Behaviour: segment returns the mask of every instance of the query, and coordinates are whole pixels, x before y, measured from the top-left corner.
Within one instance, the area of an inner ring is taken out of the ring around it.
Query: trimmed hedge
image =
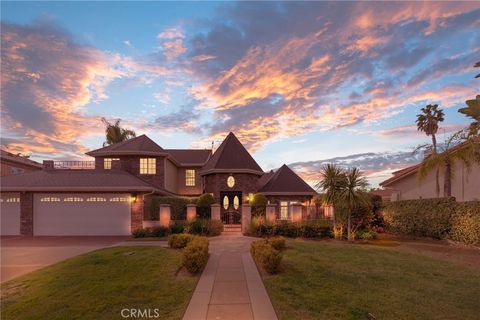
[[[169,204],[171,208],[171,220],[186,220],[186,208],[187,204],[195,203],[196,199],[192,198],[181,197],[169,196],[159,196],[153,197],[147,202],[148,214],[148,218],[152,220],[159,220],[159,210],[160,204]]]
[[[215,203],[215,200],[212,194],[208,193],[204,193],[199,197],[195,199],[192,203],[196,204],[197,206],[197,216],[201,218],[208,219],[212,218],[211,217],[211,205]]]
[[[274,248],[269,242],[264,240],[259,240],[261,241],[256,241],[252,242],[250,251],[253,257],[257,263],[261,265],[263,269],[269,273],[273,274],[277,273],[282,259],[280,252]]]
[[[182,253],[182,264],[191,274],[195,274],[203,270],[208,261],[209,256],[208,251],[209,243],[207,237],[195,237],[190,241],[189,241]]]
[[[332,237],[332,230],[333,228],[331,220],[310,220],[294,223],[292,222],[282,221],[272,224],[265,222],[263,219],[253,218],[249,229],[250,235],[263,236],[277,236],[294,237],[317,238],[328,238]]]
[[[172,234],[174,235],[170,235],[168,239],[168,243],[169,247],[173,248],[178,249],[186,247],[189,242],[193,240],[195,236],[188,234]]]
[[[281,250],[285,249],[286,245],[286,241],[285,238],[284,238],[280,236],[280,237],[267,238],[266,240],[273,248],[277,250]]]
[[[156,237],[164,237],[170,234],[171,231],[170,228],[159,226],[157,227],[149,228],[145,228],[134,230],[131,235],[135,238]]]
[[[196,219],[186,224],[185,232],[196,235],[211,236],[216,236],[220,235],[223,231],[223,224],[221,221],[217,220],[200,219]]]
[[[388,229],[393,232],[409,235],[431,237],[439,239],[450,239],[469,244],[480,244],[480,201],[457,203],[454,198],[437,198],[432,199],[407,200],[391,202],[386,204],[383,212],[383,216]]]

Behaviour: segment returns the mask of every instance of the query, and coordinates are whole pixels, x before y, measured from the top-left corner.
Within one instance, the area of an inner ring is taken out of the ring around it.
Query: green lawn
[[[264,282],[273,304],[280,319],[368,319],[369,313],[377,319],[479,319],[480,311],[480,270],[470,269],[419,255],[400,253],[391,248],[362,245],[341,244],[330,242],[298,241],[287,241],[288,250],[284,251],[283,270],[280,274],[273,276],[264,275]]]
[[[186,275],[176,275],[181,265],[180,252],[170,249],[154,247],[114,247],[100,250],[76,257],[10,281],[2,285],[2,298],[1,319],[122,319],[120,313],[123,308],[148,309],[159,309],[159,319],[181,319],[197,282],[198,278]]]

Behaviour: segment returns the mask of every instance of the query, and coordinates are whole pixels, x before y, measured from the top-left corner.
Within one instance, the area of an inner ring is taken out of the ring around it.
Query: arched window
[[[223,206],[225,210],[227,210],[229,206],[229,201],[228,196],[224,196],[223,201]]]
[[[239,207],[239,200],[238,196],[235,196],[233,200],[233,205],[235,210],[237,210]]]

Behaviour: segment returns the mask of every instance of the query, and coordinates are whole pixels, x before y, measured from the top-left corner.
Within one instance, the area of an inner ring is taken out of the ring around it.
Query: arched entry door
[[[242,192],[232,191],[226,191],[224,192],[220,192],[220,196],[222,216],[222,222],[225,224],[241,224],[241,214],[242,196]]]

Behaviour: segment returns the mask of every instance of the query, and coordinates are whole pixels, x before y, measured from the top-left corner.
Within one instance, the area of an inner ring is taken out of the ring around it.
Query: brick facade
[[[236,173],[230,174],[226,173],[215,173],[211,174],[205,175],[205,193],[213,193],[215,199],[219,204],[220,200],[220,191],[238,191],[242,192],[243,202],[246,202],[246,198],[249,193],[256,193],[258,186],[258,182],[259,176],[254,174],[244,173]],[[227,186],[227,178],[231,175],[235,178],[235,184],[232,189]]]
[[[140,229],[143,227],[143,223],[144,201],[144,196],[142,195],[137,195],[135,201],[131,203],[131,230],[132,232],[135,230]]]
[[[153,185],[159,188],[165,188],[165,163],[166,159],[165,157],[143,156],[119,156],[120,162],[120,169],[128,172]],[[140,158],[156,158],[156,174],[140,174]],[[95,168],[100,170],[104,170],[104,158],[117,158],[115,157],[95,157]]]
[[[20,193],[20,235],[33,236],[33,197],[33,192],[26,192],[24,193]]]

